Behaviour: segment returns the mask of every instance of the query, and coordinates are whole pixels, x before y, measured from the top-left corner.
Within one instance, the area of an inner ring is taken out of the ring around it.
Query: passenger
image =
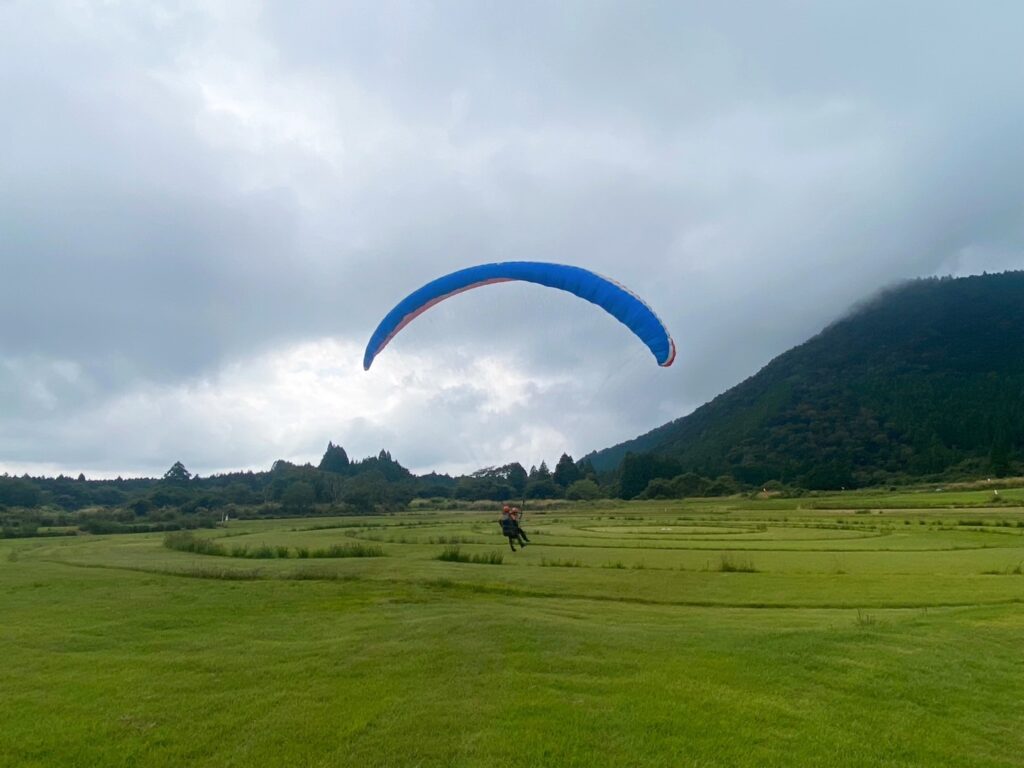
[[[515,529],[517,538],[520,542],[521,546],[525,547],[525,545],[530,541],[521,527],[520,523],[522,516],[521,510],[517,507],[511,507],[510,515],[515,525]]]
[[[514,552],[516,551],[515,543],[518,539],[517,526],[511,515],[511,508],[507,505],[503,507],[502,514],[499,522],[504,536],[508,538],[511,550]]]

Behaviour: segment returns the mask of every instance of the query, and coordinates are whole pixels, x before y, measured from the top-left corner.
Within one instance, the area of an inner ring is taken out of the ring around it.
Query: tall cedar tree
[[[557,462],[554,474],[554,480],[557,485],[564,489],[582,477],[579,469],[570,455],[563,453]]]

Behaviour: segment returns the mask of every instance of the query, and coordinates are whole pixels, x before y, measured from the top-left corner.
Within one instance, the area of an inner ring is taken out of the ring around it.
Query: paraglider
[[[449,297],[481,286],[510,281],[525,281],[569,292],[602,308],[630,329],[651,351],[660,366],[668,367],[675,359],[675,345],[664,324],[644,301],[620,284],[581,267],[551,263],[523,261],[485,264],[459,270],[431,281],[402,300],[385,316],[371,336],[364,355],[364,370],[368,370],[375,358],[402,329],[422,313]]]

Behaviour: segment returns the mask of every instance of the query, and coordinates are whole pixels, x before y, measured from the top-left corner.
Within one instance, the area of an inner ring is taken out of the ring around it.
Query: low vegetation
[[[485,553],[479,553],[469,554],[464,552],[457,546],[448,546],[437,557],[438,560],[447,562],[470,563],[479,564],[500,565],[504,562],[504,557],[499,551],[492,551]]]
[[[718,570],[722,572],[735,572],[754,573],[758,571],[750,559],[738,557],[731,553],[722,553],[719,560]]]
[[[256,559],[319,558],[348,558],[381,557],[385,554],[382,547],[357,543],[333,544],[325,548],[311,549],[307,547],[290,548],[286,546],[272,546],[262,543],[254,546],[244,545],[234,545],[229,548],[213,539],[198,537],[187,531],[167,534],[164,538],[164,546],[170,549],[197,554],[227,557]]]
[[[529,524],[530,547],[509,553],[491,511],[424,510],[366,517],[231,521],[216,530],[125,535],[21,538],[0,541],[0,765],[422,765],[738,766],[799,765],[1012,766],[1022,753],[1024,669],[1020,666],[1024,555],[1024,510],[1014,490],[999,494],[1017,501],[992,510],[984,488],[792,498],[780,495],[535,508]],[[509,722],[523,738],[509,740]]]

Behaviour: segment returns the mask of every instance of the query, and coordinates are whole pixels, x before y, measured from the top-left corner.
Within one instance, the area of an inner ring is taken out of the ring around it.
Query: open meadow
[[[528,511],[524,524],[532,545],[512,554],[491,512],[418,509],[382,516],[245,521],[194,533],[0,540],[0,765],[7,766],[745,766],[1019,766],[1024,764],[1024,513],[1024,492],[1007,490],[997,499],[988,491],[854,494],[798,499],[729,499],[581,505]]]

